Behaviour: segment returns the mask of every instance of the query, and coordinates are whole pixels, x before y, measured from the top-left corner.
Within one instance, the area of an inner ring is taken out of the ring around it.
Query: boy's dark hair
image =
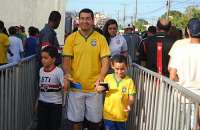
[[[30,26],[28,30],[29,35],[31,36],[35,36],[37,33],[37,29],[35,28],[36,27]]]
[[[127,65],[128,63],[127,62],[127,58],[123,55],[114,55],[111,59],[112,63],[116,62],[121,63],[123,63]]]
[[[157,33],[156,32],[156,27],[154,26],[149,26],[148,31],[149,32],[153,34]]]
[[[47,52],[51,58],[57,58],[58,56],[58,52],[57,48],[56,48],[52,46],[49,46],[45,47],[43,50],[42,48],[42,52]]]
[[[15,26],[11,26],[10,28],[9,26],[8,33],[9,31],[9,35],[13,35],[17,34],[17,28]]]
[[[93,20],[94,18],[94,14],[92,10],[88,8],[86,8],[82,9],[79,13],[79,17],[80,19],[80,14],[83,13],[90,13],[90,14]]]
[[[49,16],[49,19],[47,20],[54,22],[59,21],[61,18],[61,16],[60,12],[56,11],[52,11]]]

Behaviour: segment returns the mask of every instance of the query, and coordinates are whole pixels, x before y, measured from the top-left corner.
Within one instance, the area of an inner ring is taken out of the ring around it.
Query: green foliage
[[[142,32],[146,30],[145,26],[143,26],[148,24],[148,22],[146,20],[142,19],[138,19],[135,23],[134,21],[134,26],[140,31]]]
[[[189,17],[187,18],[200,18],[200,8],[199,8],[195,6],[189,6],[188,8],[187,6],[185,13],[186,11],[186,15]]]
[[[178,11],[174,10],[169,12],[169,18],[173,25],[174,25],[178,28],[180,28],[184,29],[187,25],[189,19],[192,18],[200,18],[200,8],[199,8],[195,6],[191,6],[187,7],[184,13],[182,13]],[[160,17],[162,18],[166,18],[167,14],[165,12],[165,14]]]

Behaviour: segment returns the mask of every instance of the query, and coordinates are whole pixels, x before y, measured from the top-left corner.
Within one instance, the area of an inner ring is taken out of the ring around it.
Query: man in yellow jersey
[[[108,45],[106,40],[103,35],[93,30],[94,24],[94,15],[91,9],[82,9],[79,14],[79,30],[75,32],[68,36],[65,43],[63,51],[64,58],[63,67],[65,74],[65,78],[71,79],[70,89],[68,99],[67,114],[67,118],[71,127],[68,129],[73,130],[82,130],[82,123],[85,117],[88,121],[88,130],[99,130],[100,123],[102,119],[102,94],[95,92],[95,86],[98,86],[100,82],[104,79],[109,67],[109,57],[110,53]]]
[[[4,24],[1,20],[0,22],[0,65],[8,64],[7,63],[7,56],[9,43],[9,39],[7,35],[3,33],[4,28]]]

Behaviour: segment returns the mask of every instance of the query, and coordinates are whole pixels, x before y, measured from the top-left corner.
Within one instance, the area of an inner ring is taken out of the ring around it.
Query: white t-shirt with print
[[[117,54],[122,54],[120,53],[128,51],[127,43],[125,39],[122,35],[116,35],[115,37],[111,38],[111,40],[109,46],[111,52],[111,56],[113,56]]]
[[[40,70],[40,79],[39,86],[40,88],[39,101],[42,101],[47,103],[62,104],[62,91],[64,84],[64,74],[62,69],[57,67],[55,67],[52,71],[48,72],[44,71],[44,70],[43,66]]]

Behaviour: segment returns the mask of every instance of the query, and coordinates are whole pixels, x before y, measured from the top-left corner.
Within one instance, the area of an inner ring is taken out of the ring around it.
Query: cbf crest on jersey
[[[91,40],[91,44],[92,46],[96,46],[97,43],[96,40]]]
[[[122,88],[122,93],[127,93],[127,88],[125,87]]]

